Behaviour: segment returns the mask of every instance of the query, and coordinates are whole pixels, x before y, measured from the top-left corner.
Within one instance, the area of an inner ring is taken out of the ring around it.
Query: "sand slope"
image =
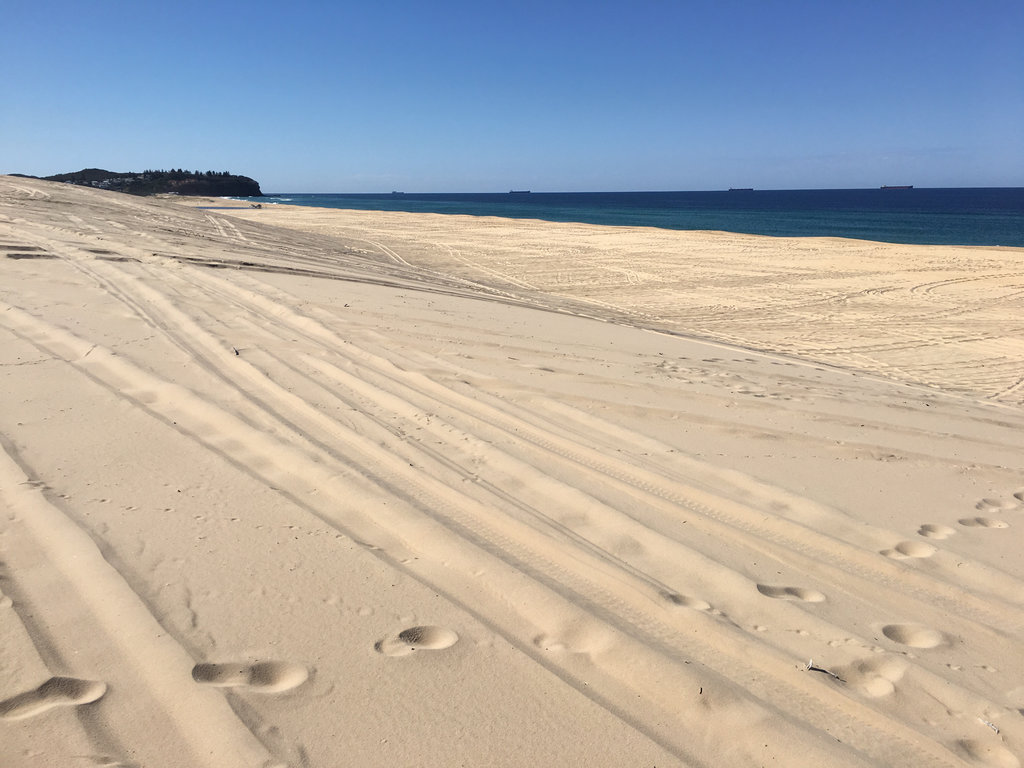
[[[718,232],[678,232],[648,228],[603,227],[479,217],[384,212],[332,211],[271,204],[261,210],[224,211],[227,215],[336,235],[369,252],[459,276],[544,303],[565,303],[602,317],[617,317],[636,325],[670,330],[876,373],[899,380],[1016,404],[1024,403],[1024,249],[901,245],[828,238],[769,238]]]
[[[734,330],[721,313],[719,338],[745,347],[652,332],[580,316],[626,317],[664,299],[649,284],[628,302],[617,285],[555,290],[503,263],[487,230],[457,250],[475,253],[472,270],[427,261],[437,217],[406,221],[394,240],[352,228],[306,233],[244,220],[267,212],[205,212],[176,204],[6,177],[0,178],[0,503],[0,638],[0,764],[17,766],[654,765],[1020,765],[1023,703],[1021,532],[1024,528],[1024,424],[1009,365],[994,374],[909,384],[864,351],[877,327],[828,329],[829,359],[847,370],[759,352],[752,328],[771,338],[771,305],[760,282],[735,289]],[[556,225],[489,223],[509,253],[513,231],[556,250],[568,235]],[[954,369],[960,344],[916,345],[921,370]],[[797,242],[748,240],[790,271],[805,264]],[[971,334],[1012,342],[1010,320],[973,311]],[[651,232],[574,228],[645,254]],[[961,250],[967,262],[1011,252]],[[894,301],[878,314],[894,325],[902,308]],[[1012,277],[990,289],[1012,295]]]

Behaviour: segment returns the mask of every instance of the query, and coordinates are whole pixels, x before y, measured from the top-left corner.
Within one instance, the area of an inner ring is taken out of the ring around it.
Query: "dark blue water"
[[[248,199],[266,204],[274,202],[332,208],[491,216],[623,226],[644,226],[683,230],[714,230],[775,236],[820,236],[853,238],[894,243],[1024,246],[1024,188],[952,188],[936,189],[774,190],[698,192],[402,194],[284,194]]]

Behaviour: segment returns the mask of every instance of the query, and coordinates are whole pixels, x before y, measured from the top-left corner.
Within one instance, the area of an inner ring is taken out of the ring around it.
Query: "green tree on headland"
[[[186,171],[180,168],[168,170],[158,170],[148,169],[142,172],[115,172],[93,168],[71,173],[59,174],[42,178],[49,180],[139,195],[174,193],[186,195],[239,196],[263,196],[258,183],[250,177],[230,174],[226,171]]]

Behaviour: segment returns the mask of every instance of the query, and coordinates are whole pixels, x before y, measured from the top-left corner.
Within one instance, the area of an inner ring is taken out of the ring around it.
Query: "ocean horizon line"
[[[526,193],[540,195],[657,194],[706,194],[736,192],[844,192],[881,190],[896,191],[955,190],[1024,190],[1024,186],[932,186],[889,184],[867,187],[736,187],[705,189],[641,189],[567,190],[522,189],[471,191],[467,190],[455,191],[396,190],[315,192],[285,191],[264,192],[265,198],[284,195],[416,195],[505,195]]]

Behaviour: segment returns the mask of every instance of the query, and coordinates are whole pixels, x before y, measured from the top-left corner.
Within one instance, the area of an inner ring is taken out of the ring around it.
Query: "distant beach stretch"
[[[261,201],[328,208],[458,214],[625,226],[646,226],[686,230],[706,230],[791,237],[841,237],[897,243],[960,245],[996,245],[1024,247],[1024,188],[950,189],[920,189],[909,187],[890,187],[881,189],[826,190],[769,190],[737,189],[713,192],[522,193],[482,194],[272,194]]]
[[[0,742],[3,768],[96,765],[174,768],[392,768],[399,766],[746,768],[753,766],[1020,768],[1024,741],[1024,248],[896,244],[832,237],[783,237],[488,216],[267,205],[210,198],[151,198],[0,175]]]

